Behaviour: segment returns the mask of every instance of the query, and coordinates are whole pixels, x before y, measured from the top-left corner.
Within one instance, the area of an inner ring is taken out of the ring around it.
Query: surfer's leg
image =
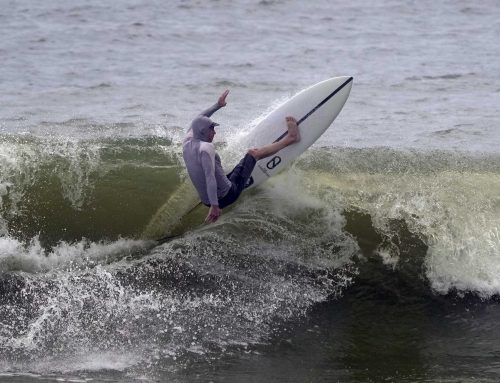
[[[284,148],[296,142],[300,141],[300,135],[296,119],[290,116],[286,118],[288,130],[288,134],[281,140],[265,146],[258,148],[249,149],[247,152],[257,160],[259,160],[273,155]]]
[[[251,175],[256,163],[256,159],[252,156],[250,154],[246,154],[244,157],[228,175],[229,180],[231,181],[232,185],[230,189],[227,194],[223,198],[219,199],[219,207],[222,209],[236,201],[242,192],[245,188],[248,181]]]

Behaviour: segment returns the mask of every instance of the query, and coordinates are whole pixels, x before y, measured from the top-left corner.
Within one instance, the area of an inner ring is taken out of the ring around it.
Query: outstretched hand
[[[222,209],[221,209],[217,206],[211,206],[209,210],[209,212],[205,220],[205,223],[215,223],[222,213]]]
[[[229,89],[225,90],[219,98],[218,100],[218,104],[221,108],[222,107],[226,106],[226,98],[229,93]]]

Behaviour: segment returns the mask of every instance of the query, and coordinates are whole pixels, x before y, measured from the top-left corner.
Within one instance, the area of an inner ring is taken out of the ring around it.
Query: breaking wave
[[[23,371],[23,365],[53,372],[62,358],[65,370],[91,369],[99,361],[108,360],[111,368],[142,374],[153,363],[161,371],[229,350],[242,349],[267,340],[290,321],[304,316],[313,305],[340,296],[351,284],[369,283],[373,261],[398,274],[407,283],[429,294],[473,294],[486,299],[500,294],[500,196],[500,165],[499,156],[437,151],[401,151],[385,148],[356,149],[342,148],[312,148],[287,171],[246,194],[213,225],[200,225],[206,213],[203,207],[190,211],[195,200],[179,157],[180,147],[167,139],[151,137],[100,141],[53,141],[32,137],[5,137],[0,147],[1,232],[0,246],[0,349],[11,372]],[[221,147],[223,162],[232,165],[238,158]],[[172,239],[160,244],[154,240],[174,234]]]

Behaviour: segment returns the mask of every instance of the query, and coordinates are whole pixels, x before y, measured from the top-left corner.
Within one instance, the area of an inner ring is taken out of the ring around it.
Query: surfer
[[[218,155],[212,142],[216,134],[215,127],[219,125],[209,118],[221,108],[226,106],[226,100],[229,90],[225,90],[219,98],[216,104],[204,111],[192,121],[186,137],[183,142],[183,157],[190,178],[196,189],[203,204],[209,207],[209,212],[204,222],[211,223],[216,221],[222,213],[222,209],[235,202],[243,190],[255,166],[256,161],[273,155],[282,149],[300,140],[300,136],[296,119],[290,116],[286,118],[288,133],[282,140],[257,148],[249,149],[245,156],[227,176],[224,172]]]

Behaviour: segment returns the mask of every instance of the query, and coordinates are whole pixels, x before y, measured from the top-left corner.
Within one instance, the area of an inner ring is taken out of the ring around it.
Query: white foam
[[[100,169],[100,145],[96,143],[83,143],[77,140],[63,137],[37,138],[29,136],[25,139],[11,139],[3,140],[0,144],[0,196],[9,198],[9,214],[17,214],[19,203],[23,200],[26,190],[34,183],[44,165],[51,164],[52,174],[60,180],[63,197],[68,200],[75,209],[81,209],[84,205],[89,194],[93,187],[90,176]],[[2,207],[3,197],[0,203]]]
[[[108,370],[123,371],[141,362],[142,359],[140,355],[136,353],[101,352],[93,352],[80,355],[77,355],[65,360],[61,363],[54,362],[49,371],[59,371],[63,373],[67,373],[75,371],[95,371]]]
[[[411,231],[427,244],[428,252],[425,259],[426,275],[433,289],[441,294],[453,290],[464,292],[472,291],[484,297],[500,294],[500,205],[498,201],[498,190],[500,190],[500,176],[494,173],[476,173],[464,170],[463,172],[440,171],[409,174],[359,173],[338,174],[334,176],[327,173],[310,174],[310,184],[320,184],[319,188],[331,188],[343,197],[343,207],[369,212],[375,229],[390,238],[392,234],[389,220],[403,220]],[[399,259],[396,253],[387,248],[379,250],[379,254],[387,265],[392,268],[396,267]]]
[[[478,225],[478,222],[461,222],[458,227],[449,226],[444,230],[440,231],[438,236],[431,239],[431,244],[426,261],[427,271],[426,273],[434,289],[442,293],[455,289],[460,292],[473,291],[486,298],[500,294],[500,263],[499,259],[500,253],[500,219],[482,223]]]
[[[45,272],[57,269],[69,269],[87,266],[93,266],[97,264],[109,263],[147,249],[151,246],[151,242],[138,240],[126,239],[122,239],[112,242],[92,242],[84,240],[74,243],[61,242],[50,250],[44,249],[37,237],[33,238],[30,243],[26,245],[14,238],[10,237],[0,237],[0,273],[12,271],[22,271],[32,273]]]
[[[15,376],[19,377],[24,376],[34,378],[40,377],[40,374],[70,374],[84,371],[88,372],[108,370],[122,372],[137,365],[143,361],[142,356],[138,353],[114,351],[87,351],[70,356],[51,358],[39,358],[25,365],[21,362],[10,365],[7,367],[12,370],[27,370],[39,373],[31,373],[1,374],[7,376]],[[62,381],[88,381],[93,379],[77,380],[76,377],[61,377],[55,379]]]

